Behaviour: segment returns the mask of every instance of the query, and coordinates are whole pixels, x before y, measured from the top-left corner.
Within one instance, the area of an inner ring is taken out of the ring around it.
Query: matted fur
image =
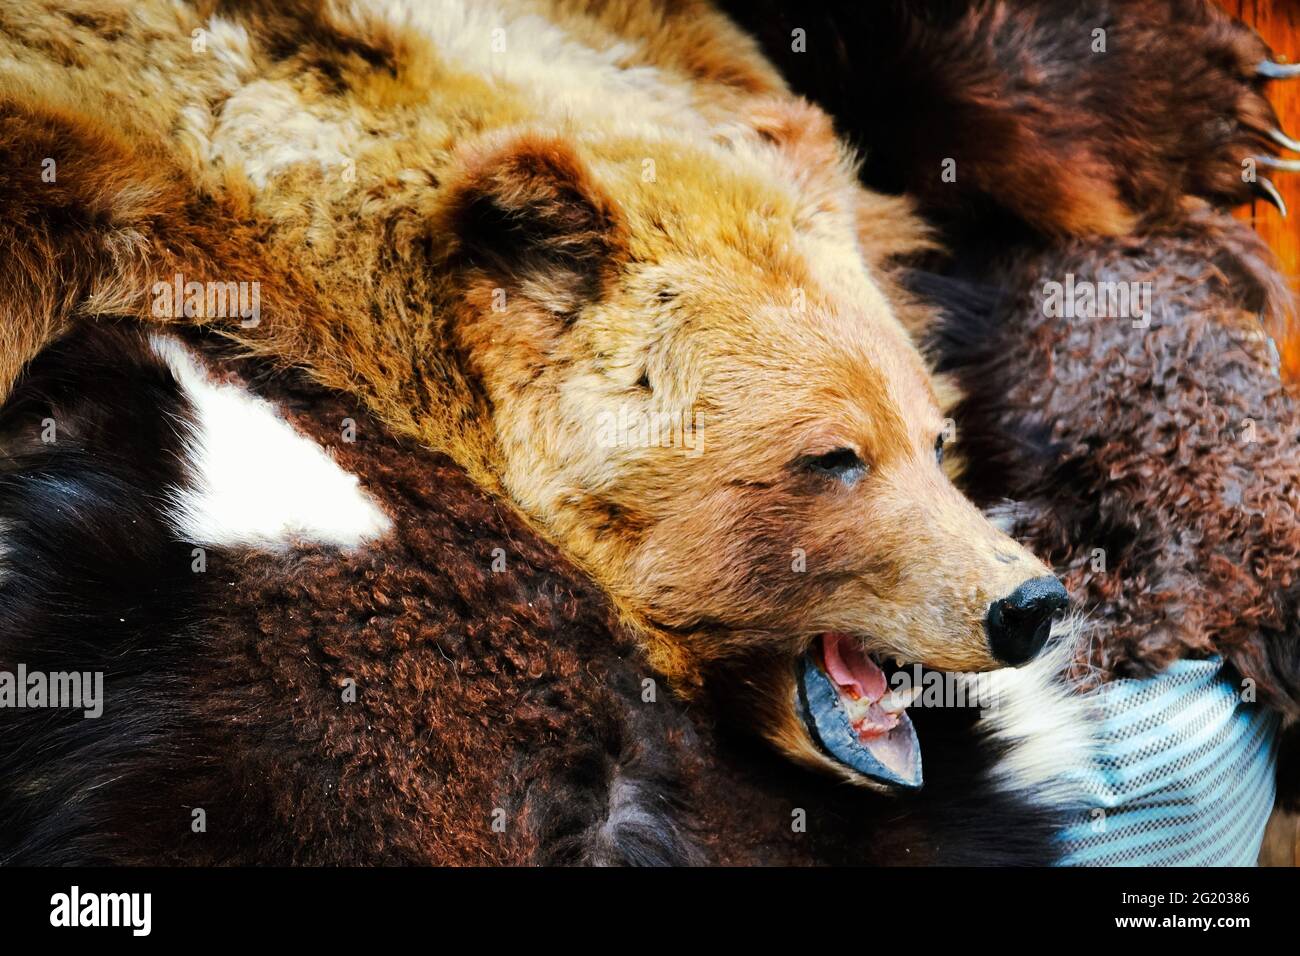
[[[1259,700],[1289,716],[1300,714],[1300,660],[1295,569],[1300,550],[1300,424],[1294,398],[1283,388],[1266,331],[1290,303],[1265,244],[1247,227],[1223,214],[1198,209],[1163,228],[1117,239],[1019,252],[994,267],[1004,290],[988,321],[958,319],[946,327],[942,355],[967,395],[956,414],[969,430],[964,484],[979,501],[1015,500],[1012,529],[1048,557],[1097,624],[1083,661],[1091,682],[1150,674],[1178,658],[1222,654],[1251,685]],[[1134,328],[1134,318],[1060,319],[1043,314],[1044,282],[1063,281],[1067,273],[1097,281],[1150,282],[1152,307],[1148,328]]]

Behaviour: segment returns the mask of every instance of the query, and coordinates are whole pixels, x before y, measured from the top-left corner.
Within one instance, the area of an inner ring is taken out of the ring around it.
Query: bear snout
[[[985,621],[985,628],[991,651],[997,659],[1011,666],[1018,666],[1034,658],[1043,647],[1050,633],[1052,618],[1067,607],[1069,600],[1066,590],[1057,577],[1046,575],[1026,581],[1007,597],[993,602],[990,606]]]

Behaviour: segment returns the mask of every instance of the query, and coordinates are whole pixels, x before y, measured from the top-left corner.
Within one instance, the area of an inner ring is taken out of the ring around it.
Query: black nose
[[[992,652],[998,659],[1010,665],[1020,665],[1033,658],[1045,643],[1050,631],[1052,617],[1067,606],[1068,594],[1057,578],[1044,575],[1024,583],[1008,597],[994,602],[989,608],[986,619],[986,630]]]

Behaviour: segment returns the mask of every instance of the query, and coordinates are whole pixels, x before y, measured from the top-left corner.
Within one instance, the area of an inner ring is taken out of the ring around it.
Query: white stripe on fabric
[[[1102,724],[1099,751],[1089,764],[1076,769],[1081,789],[1089,795],[1090,807],[1061,833],[1065,865],[1254,865],[1275,794],[1277,716],[1240,699],[1239,689],[1225,674],[1218,658],[1202,661],[1179,661],[1160,674],[1146,680],[1119,680],[1091,694]],[[1105,814],[1095,821],[1095,809]]]

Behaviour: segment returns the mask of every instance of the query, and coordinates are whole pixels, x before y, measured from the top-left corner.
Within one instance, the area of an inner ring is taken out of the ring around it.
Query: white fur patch
[[[389,519],[362,489],[356,476],[344,471],[324,448],[292,429],[271,404],[237,385],[213,381],[189,349],[172,337],[152,335],[151,348],[167,364],[193,409],[195,421],[185,436],[187,465],[191,474],[190,485],[174,490],[168,512],[177,534],[185,541],[212,546],[248,546],[279,550],[304,542],[352,548],[384,535],[392,525]]]
[[[363,23],[368,19],[386,23],[403,34],[414,31],[426,37],[439,56],[467,73],[510,85],[516,91],[531,95],[538,113],[561,119],[599,118],[599,124],[606,126],[616,117],[639,128],[659,126],[704,128],[690,82],[669,76],[654,67],[632,63],[638,47],[627,40],[576,39],[566,28],[517,0],[446,0],[433,4],[417,0],[360,0],[341,11]]]
[[[255,61],[252,42],[244,26],[215,15],[202,27],[206,56],[213,71],[190,89],[188,102],[180,110],[176,132],[182,148],[188,151],[197,167],[207,166],[213,159],[213,138],[217,119],[213,112],[214,106],[233,95],[255,75]]]
[[[351,118],[328,119],[314,114],[288,82],[282,81],[258,80],[243,87],[226,101],[212,134],[212,156],[215,161],[240,168],[258,188],[265,188],[268,182],[285,171],[309,164],[341,174],[351,161],[351,146],[363,138],[360,126]]]
[[[1097,721],[1090,699],[1074,691],[1065,676],[1087,623],[1073,615],[1055,624],[1051,644],[1037,659],[1021,667],[1003,669],[984,676],[996,702],[982,717],[981,729],[1008,750],[991,772],[1000,789],[1030,794],[1039,801],[1064,806],[1081,806],[1087,801],[1080,785],[1080,771],[1089,765],[1098,744],[1096,736]]]

